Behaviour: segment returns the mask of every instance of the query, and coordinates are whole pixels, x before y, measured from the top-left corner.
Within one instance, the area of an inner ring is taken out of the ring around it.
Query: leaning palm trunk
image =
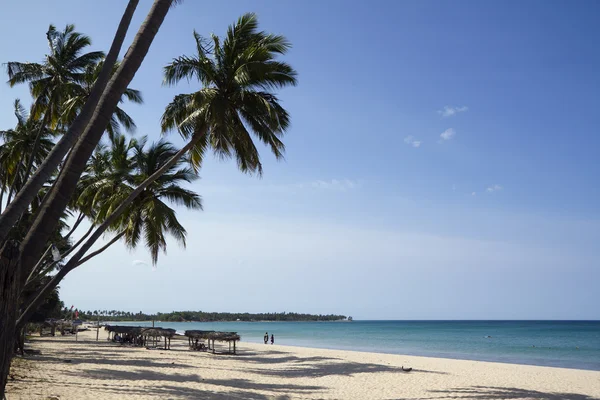
[[[0,216],[0,246],[4,243],[2,256],[0,260],[0,398],[4,398],[6,381],[12,355],[12,346],[15,340],[16,309],[18,302],[18,293],[29,273],[30,268],[24,269],[23,261],[19,249],[15,249],[11,242],[5,242],[9,232],[24,212],[44,184],[51,176],[64,157],[78,139],[83,129],[87,126],[90,119],[98,113],[98,104],[103,96],[104,91],[121,48],[134,12],[139,0],[130,0],[121,20],[103,68],[91,94],[82,111],[66,133],[57,144],[31,179],[27,182],[4,212]],[[52,203],[50,197],[36,220],[50,212],[54,216],[60,216],[61,211],[56,211],[59,207],[50,208],[46,207]],[[34,255],[39,258],[48,239],[47,235],[40,243],[43,249]],[[32,240],[36,240],[36,236],[29,233],[24,244]],[[49,231],[55,230],[57,219],[48,227]],[[136,56],[143,59],[147,49]],[[161,23],[164,15],[156,16]],[[105,104],[104,108],[110,108],[114,111],[114,107]],[[34,225],[32,229],[35,234],[38,225]],[[151,38],[157,33],[155,28]],[[127,87],[126,83],[121,92]],[[143,30],[145,23],[139,30]],[[10,251],[6,250],[10,246]]]
[[[48,181],[67,153],[74,145],[89,122],[109,80],[123,43],[130,23],[139,0],[130,0],[120,22],[108,54],[105,59],[103,68],[95,84],[88,100],[80,113],[31,178],[27,181],[11,203],[0,216],[0,244],[5,240],[11,228],[26,210],[31,202],[39,192],[44,183]]]
[[[28,276],[31,269],[40,257],[47,242],[50,237],[76,188],[81,175],[85,168],[89,159],[100,140],[122,96],[141,64],[171,5],[172,0],[156,0],[151,9],[145,21],[140,28],[122,63],[111,80],[101,98],[89,124],[75,146],[63,169],[61,176],[50,193],[38,216],[35,220],[21,247],[22,258],[21,260],[22,276]]]
[[[189,143],[180,150],[168,161],[163,166],[150,176],[135,189],[129,195],[103,222],[82,246],[36,296],[33,300],[26,305],[17,323],[18,328],[22,327],[28,320],[31,315],[46,297],[60,282],[68,273],[91,258],[107,248],[107,246],[83,258],[85,254],[120,215],[129,208],[135,199],[150,185],[160,177],[176,163],[191,149],[199,142],[203,134],[196,134]],[[118,234],[108,245],[110,245],[120,238]]]

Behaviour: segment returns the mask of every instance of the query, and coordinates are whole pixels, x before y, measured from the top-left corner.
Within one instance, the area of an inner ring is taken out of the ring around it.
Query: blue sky
[[[192,31],[221,34],[243,12],[256,11],[263,30],[286,35],[294,45],[287,59],[299,72],[299,86],[281,91],[281,98],[292,116],[285,162],[278,162],[263,150],[265,174],[262,180],[239,173],[234,162],[207,161],[194,188],[204,197],[205,212],[179,214],[189,232],[186,251],[172,244],[155,269],[139,261],[150,262],[144,248],[131,252],[118,245],[71,274],[61,285],[63,299],[79,308],[160,311],[191,309],[222,311],[291,311],[349,314],[361,319],[553,319],[598,319],[600,257],[595,247],[600,236],[600,200],[598,150],[600,143],[600,53],[598,49],[600,4],[593,1],[479,2],[475,1],[297,2],[255,1],[202,2],[188,0],[171,11],[132,85],[144,93],[144,106],[126,106],[138,125],[137,135],[158,139],[160,114],[174,95],[199,87],[194,82],[171,88],[161,86],[161,68],[176,56],[193,53]],[[49,22],[61,27],[68,23],[92,37],[94,49],[107,50],[126,1],[109,1],[102,8],[91,2],[61,1],[48,10],[42,1],[23,1],[4,7],[0,61],[39,61],[46,50],[45,33]],[[15,125],[10,106],[15,97],[29,99],[26,87],[12,88],[0,86],[0,127]],[[131,27],[129,41],[151,5],[142,0]]]

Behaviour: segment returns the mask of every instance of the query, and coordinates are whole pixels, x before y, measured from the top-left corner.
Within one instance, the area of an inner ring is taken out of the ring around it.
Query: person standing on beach
[[[271,334],[271,345],[275,344],[274,343],[274,336],[275,335]]]
[[[267,331],[264,336],[264,344],[268,344],[269,336]]]

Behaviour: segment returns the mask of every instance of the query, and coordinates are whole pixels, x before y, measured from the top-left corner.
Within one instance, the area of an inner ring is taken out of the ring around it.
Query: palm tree
[[[175,0],[155,0],[146,19],[138,31],[115,76],[108,82],[109,73],[121,47],[138,0],[130,0],[120,22],[109,52],[107,64],[97,87],[83,111],[52,150],[41,166],[16,196],[14,200],[0,216],[0,243],[4,243],[0,260],[0,277],[11,284],[0,287],[0,302],[9,306],[0,309],[0,325],[7,328],[0,331],[0,397],[4,395],[15,332],[12,328],[15,324],[15,315],[8,310],[16,310],[18,286],[18,273],[26,277],[37,260],[42,254],[48,239],[57,226],[60,217],[77,186],[77,182],[88,160],[106,128],[104,121],[109,120],[123,93],[133,78],[143,61],[151,44],[174,1]],[[82,145],[76,147],[65,167],[69,174],[63,174],[47,197],[44,211],[39,213],[21,246],[14,242],[9,242],[5,240],[10,232],[44,184],[48,181],[64,157],[79,139]],[[17,326],[22,325],[26,319],[25,310],[17,322]],[[33,301],[39,303],[41,296]]]
[[[3,142],[0,146],[0,203],[1,203],[5,192],[8,193],[7,204],[11,201],[12,194],[20,188],[24,182],[24,176],[22,168],[26,154],[30,154],[30,158],[34,164],[39,164],[47,155],[54,144],[50,137],[55,136],[55,132],[42,125],[42,122],[31,117],[22,105],[19,99],[16,99],[14,103],[14,113],[17,119],[17,124],[14,129],[0,131],[0,138]],[[37,152],[32,154],[31,150],[36,140],[36,134],[41,131]]]
[[[49,52],[42,63],[9,62],[6,64],[9,77],[9,83],[11,87],[23,83],[28,83],[34,100],[32,108],[32,116],[37,119],[45,114],[47,124],[53,127],[58,126],[63,109],[64,102],[81,90],[80,86],[84,80],[86,69],[97,63],[104,57],[104,53],[100,51],[84,53],[85,49],[91,45],[91,38],[75,31],[74,25],[68,23],[63,31],[57,31],[56,26],[50,25],[46,35],[48,40]]]
[[[0,240],[4,240],[33,198],[32,192],[37,193],[72,146],[77,142],[63,169],[68,172],[61,175],[46,198],[43,212],[38,213],[25,239],[17,249],[11,245],[10,251],[20,256],[15,260],[9,256],[0,261],[0,271],[12,271],[14,262],[19,261],[21,275],[27,276],[43,252],[48,239],[57,223],[60,211],[65,209],[77,188],[77,183],[106,128],[105,121],[109,121],[124,92],[142,63],[150,46],[170,8],[174,5],[174,0],[155,0],[144,23],[142,24],[116,73],[107,85],[100,85],[93,97],[89,99],[80,115],[53,149],[45,161],[11,204],[0,217]],[[93,233],[77,252],[19,316],[16,326],[21,327],[26,321],[29,314],[47,293],[47,288],[53,287],[70,271],[77,266],[85,253],[103,232],[98,231]],[[109,55],[117,55],[138,1],[130,0],[114,39]],[[6,335],[0,334],[0,355],[7,351],[13,332],[9,331]],[[5,383],[7,363],[0,363],[0,395]],[[11,293],[0,290],[0,298],[8,304],[13,302]],[[0,322],[11,318],[8,314],[0,313]]]
[[[124,136],[118,135],[114,139],[110,148],[97,150],[88,170],[81,183],[84,188],[77,203],[87,210],[91,209],[95,210],[95,223],[100,223],[142,182],[168,162],[178,151],[172,144],[162,141],[152,144],[145,150],[146,141],[144,137],[139,141],[131,140],[127,143]],[[185,247],[186,230],[176,218],[176,213],[167,203],[182,205],[191,210],[198,210],[202,208],[200,197],[195,193],[182,187],[180,183],[190,183],[197,179],[197,175],[190,169],[181,166],[187,160],[179,158],[179,161],[166,170],[164,174],[138,196],[126,211],[110,225],[109,231],[115,234],[113,240],[123,237],[128,247],[135,248],[143,236],[152,256],[153,263],[157,262],[160,251],[166,252],[166,234],[169,234]]]
[[[250,132],[271,149],[276,158],[282,158],[285,146],[280,139],[289,126],[290,118],[272,90],[297,85],[296,72],[289,64],[277,60],[278,56],[286,54],[291,46],[285,37],[258,31],[258,21],[255,14],[249,13],[239,18],[235,24],[229,27],[226,37],[222,40],[214,34],[209,41],[193,31],[197,54],[193,56],[181,56],[165,67],[164,84],[173,85],[184,79],[198,79],[203,86],[194,93],[177,95],[167,107],[161,121],[163,132],[176,128],[184,138],[195,142],[190,158],[194,167],[199,167],[206,151],[210,147],[221,158],[235,157],[241,171],[262,174],[262,167],[258,151],[253,142]]]
[[[117,71],[105,89],[93,115],[83,133],[66,162],[62,173],[47,197],[45,204],[45,208],[48,212],[39,213],[20,248],[22,256],[20,264],[25,274],[35,265],[36,260],[42,253],[52,228],[57,222],[57,212],[66,208],[77,187],[77,183],[106,128],[106,124],[111,118],[115,109],[121,100],[122,96],[145,57],[152,41],[172,4],[174,0],[155,0],[146,20],[140,29]],[[15,216],[21,212],[22,203],[9,212],[8,208],[5,213],[7,222],[13,223]],[[97,240],[98,235],[92,234],[88,240],[75,255],[80,259],[82,255],[81,250],[86,251],[90,248],[86,244]],[[42,166],[33,181],[49,171],[45,168],[50,164]],[[54,150],[62,144],[62,138],[47,158],[52,158],[63,151],[54,154]],[[0,239],[5,234],[3,228],[3,214],[0,218]],[[70,141],[71,127],[66,135]],[[23,197],[29,197],[25,187]],[[73,263],[78,263],[72,258]]]
[[[80,91],[86,69],[100,61],[104,57],[104,53],[100,51],[84,53],[85,49],[91,45],[91,38],[75,31],[74,25],[68,24],[63,31],[57,31],[55,26],[50,25],[46,35],[48,40],[49,52],[42,63],[34,63],[10,62],[6,63],[10,87],[23,83],[29,84],[31,94],[34,99],[31,111],[33,119],[43,119],[42,127],[48,125],[53,128],[58,128],[65,101]],[[25,171],[25,179],[28,179],[33,163],[33,158],[29,157]],[[39,145],[39,133],[31,150],[34,155]]]
[[[54,147],[48,156],[15,198],[15,202],[10,204],[6,211],[0,214],[0,242],[4,241],[9,231],[25,211],[27,207],[39,190],[53,174],[65,156],[80,137],[87,125],[92,119],[93,114],[96,109],[105,113],[110,111],[110,105],[99,106],[99,102],[109,82],[113,66],[116,61],[139,0],[129,0],[128,4],[119,24],[109,51],[105,59],[104,67],[89,98],[78,117],[69,127],[61,139]],[[0,364],[0,394],[3,390],[4,384],[3,378],[5,372]],[[157,10],[153,7],[151,12],[158,20],[165,17],[153,12]],[[140,53],[132,48],[131,56],[139,57]],[[156,21],[149,17],[149,25],[155,26]],[[129,81],[121,82],[122,87],[126,88]],[[171,5],[171,0],[164,0],[169,6]],[[151,34],[150,43],[155,35]],[[0,268],[4,267],[0,263]]]

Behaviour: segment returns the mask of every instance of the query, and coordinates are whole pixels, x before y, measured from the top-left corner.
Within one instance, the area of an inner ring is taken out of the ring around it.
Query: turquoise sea
[[[275,335],[275,344],[310,347],[450,358],[596,370],[600,370],[600,321],[354,321],[348,322],[192,322],[184,323],[156,322],[156,326],[175,329],[181,332],[192,329],[226,331],[237,331],[241,336],[243,341],[261,343],[265,332]],[[151,326],[151,323],[133,323],[127,325]]]

